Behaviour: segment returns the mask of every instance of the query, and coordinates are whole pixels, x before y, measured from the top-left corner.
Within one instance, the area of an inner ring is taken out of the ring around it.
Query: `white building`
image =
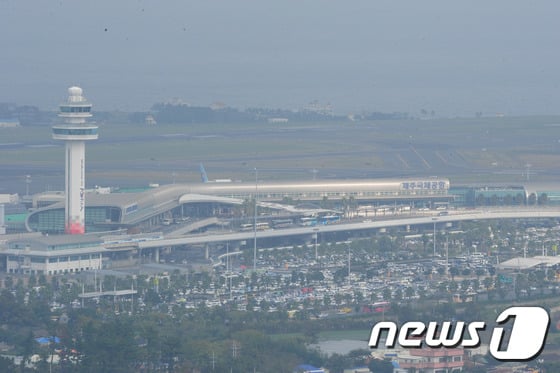
[[[2,252],[6,254],[6,273],[40,274],[51,275],[65,273],[73,273],[82,271],[102,268],[103,252],[107,250],[102,246],[103,242],[100,238],[92,236],[70,236],[66,235],[48,236],[39,235],[25,236],[9,240],[6,244],[7,248]]]

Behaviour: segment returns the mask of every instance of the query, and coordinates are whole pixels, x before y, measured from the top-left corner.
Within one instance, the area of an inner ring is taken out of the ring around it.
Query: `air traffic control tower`
[[[81,88],[74,86],[68,89],[69,96],[66,102],[61,104],[58,116],[63,119],[64,123],[53,126],[53,139],[65,141],[66,146],[65,167],[65,233],[70,234],[85,234],[85,228],[85,141],[98,139],[98,126],[87,123],[87,119],[92,116],[91,111],[92,105],[83,97]]]

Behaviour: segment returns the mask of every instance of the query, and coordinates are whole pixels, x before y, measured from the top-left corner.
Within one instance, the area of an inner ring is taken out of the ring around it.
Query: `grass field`
[[[355,122],[289,123],[279,125],[266,123],[230,124],[140,125],[100,123],[99,140],[87,143],[87,185],[142,185],[149,183],[191,182],[200,180],[198,165],[203,162],[210,179],[253,180],[255,167],[259,169],[259,178],[263,180],[329,178],[433,176],[449,177],[453,183],[490,182],[526,182],[528,169],[531,181],[557,181],[560,176],[560,117],[516,117]],[[35,182],[41,183],[41,177],[53,177],[65,169],[63,143],[51,140],[51,127],[0,128],[0,174],[9,175],[10,180],[0,183],[1,190],[21,181],[25,174],[31,174]]]

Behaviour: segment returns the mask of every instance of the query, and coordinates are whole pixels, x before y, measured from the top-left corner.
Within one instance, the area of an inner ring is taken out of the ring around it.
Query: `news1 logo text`
[[[484,321],[477,321],[466,323],[461,321],[455,322],[431,322],[409,321],[400,326],[391,321],[383,321],[375,324],[372,328],[368,345],[373,349],[379,346],[382,336],[386,335],[385,348],[394,348],[397,343],[404,348],[419,348],[424,345],[431,348],[453,348],[457,347],[472,348],[478,347],[481,343],[480,333],[488,328]],[[525,361],[538,356],[544,347],[550,323],[550,318],[548,313],[544,308],[536,306],[514,306],[506,309],[497,316],[491,335],[489,346],[489,353],[495,358],[501,361]],[[505,325],[511,330],[506,339]]]

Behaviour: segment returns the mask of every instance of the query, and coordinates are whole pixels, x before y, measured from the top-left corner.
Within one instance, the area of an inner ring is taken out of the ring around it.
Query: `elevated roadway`
[[[367,230],[394,227],[400,227],[473,220],[502,219],[522,219],[533,218],[537,219],[550,218],[560,218],[560,207],[544,207],[542,208],[511,208],[449,211],[448,215],[440,215],[432,213],[422,216],[405,217],[387,216],[385,220],[365,221],[350,223],[340,223],[329,225],[320,225],[309,227],[298,227],[282,229],[257,231],[257,239],[288,236],[309,235],[332,232]],[[186,245],[250,240],[254,238],[254,232],[236,232],[224,233],[220,232],[215,234],[190,235],[183,237],[164,237],[164,239],[137,243],[140,249]]]
[[[219,223],[219,219],[215,217],[211,217],[206,219],[200,220],[174,230],[166,234],[169,237],[174,237],[183,235],[190,232],[195,231],[202,228]]]

